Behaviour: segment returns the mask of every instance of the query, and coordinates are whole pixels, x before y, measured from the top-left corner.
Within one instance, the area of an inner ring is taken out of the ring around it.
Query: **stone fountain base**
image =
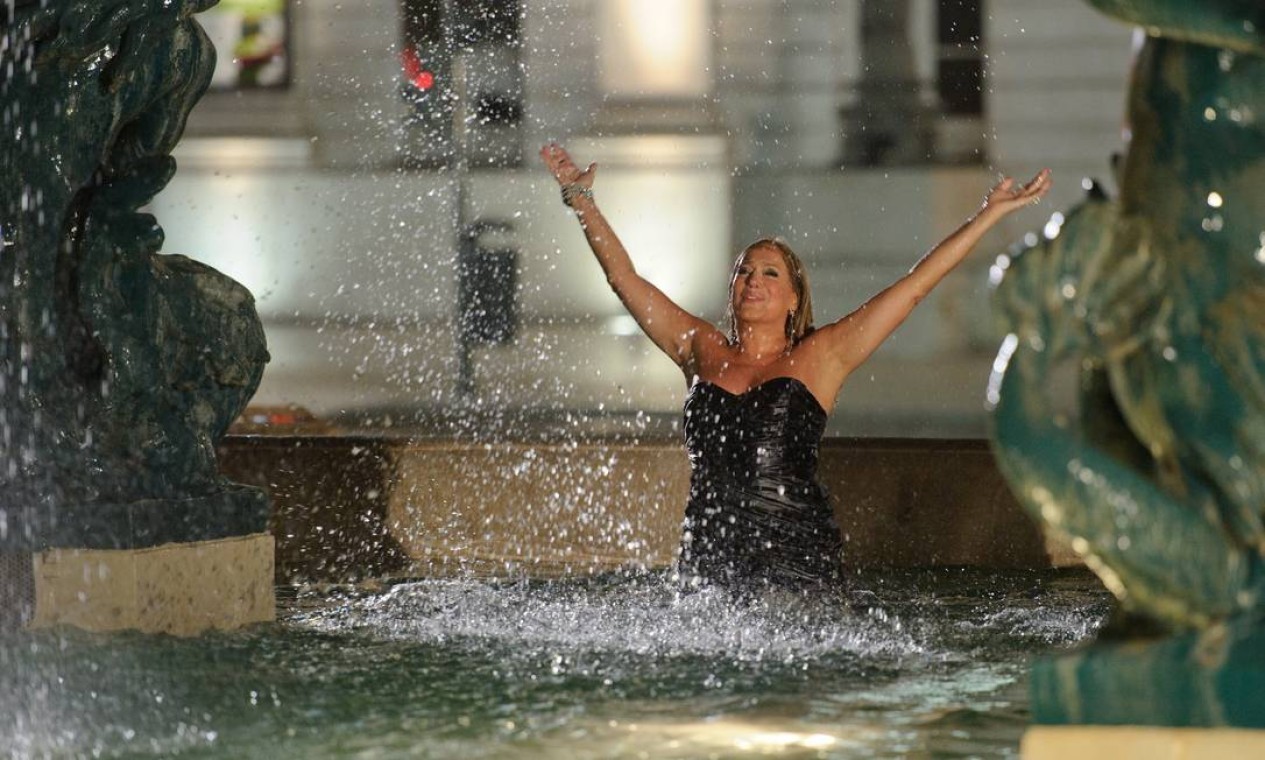
[[[1207,757],[1222,760],[1257,760],[1265,755],[1265,731],[1238,729],[1205,729],[1140,726],[1042,726],[1028,730],[1023,740],[1021,753],[1024,760],[1160,760],[1199,760]]]
[[[42,503],[22,508],[0,509],[0,515],[20,528],[0,535],[0,630],[67,625],[93,631],[135,630],[176,635],[194,635],[208,629],[229,629],[274,619],[275,540],[268,529],[269,499],[263,490],[225,482],[219,490],[186,499],[145,499],[114,503]]]
[[[677,551],[690,478],[689,461],[679,438],[632,440],[594,436],[581,440],[479,442],[386,435],[228,436],[218,450],[223,472],[232,480],[268,489],[274,502],[270,525],[277,540],[277,583],[345,583],[380,577],[413,578],[462,574],[542,577],[579,576],[620,570],[669,567]],[[835,499],[840,527],[848,538],[846,553],[849,568],[949,566],[1028,569],[1075,564],[1079,561],[1046,541],[1006,488],[985,441],[970,440],[892,439],[828,439],[822,444],[820,477]]]
[[[94,631],[134,630],[183,636],[194,635],[209,629],[228,629],[275,620],[274,571],[274,540],[267,532],[237,537],[121,550],[81,549],[51,549],[32,555],[33,602],[29,626],[33,628],[67,625]]]

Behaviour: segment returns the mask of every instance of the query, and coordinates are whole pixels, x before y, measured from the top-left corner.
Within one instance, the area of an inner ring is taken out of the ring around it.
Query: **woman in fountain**
[[[988,193],[979,211],[922,258],[907,274],[840,320],[814,329],[811,299],[802,263],[783,240],[766,238],[748,245],[736,259],[729,281],[728,323],[723,330],[685,311],[637,273],[631,259],[596,204],[593,191],[596,164],[581,171],[562,147],[552,144],[541,149],[542,158],[562,188],[563,201],[576,212],[588,242],[612,288],[646,335],[681,368],[690,385],[685,405],[685,436],[693,473],[677,570],[686,585],[710,582],[733,586],[766,585],[795,588],[832,583],[840,577],[842,539],[823,488],[816,481],[817,453],[825,423],[843,383],[905,319],[936,284],[965,258],[985,233],[1006,215],[1041,198],[1051,186],[1048,169],[1021,187],[1007,177]]]

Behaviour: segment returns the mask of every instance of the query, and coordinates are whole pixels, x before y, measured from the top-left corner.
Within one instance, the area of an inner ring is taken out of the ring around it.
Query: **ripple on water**
[[[938,572],[858,575],[848,593],[829,598],[774,594],[740,602],[714,590],[680,596],[663,575],[557,582],[441,580],[401,583],[381,593],[302,594],[276,625],[191,639],[51,630],[0,637],[0,755],[17,757],[84,757],[161,756],[305,758],[378,757],[694,757],[768,754],[786,757],[1014,756],[1026,712],[1026,660],[1031,654],[1074,643],[1095,630],[1106,609],[1105,595],[1091,579],[1038,574]]]

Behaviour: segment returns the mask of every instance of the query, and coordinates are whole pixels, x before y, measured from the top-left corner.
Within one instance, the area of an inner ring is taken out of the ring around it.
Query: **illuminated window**
[[[467,162],[475,166],[512,166],[521,162],[522,79],[519,50],[521,42],[521,12],[518,0],[402,0],[403,42],[400,55],[402,95],[410,105],[404,161],[422,167],[451,165],[463,149]]]
[[[197,18],[214,44],[218,54],[216,67],[210,87],[221,90],[287,87],[290,77],[289,31],[289,0],[221,0],[218,4],[199,14]]]

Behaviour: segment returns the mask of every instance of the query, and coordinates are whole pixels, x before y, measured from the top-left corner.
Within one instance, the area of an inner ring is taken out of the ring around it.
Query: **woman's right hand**
[[[591,162],[588,167],[581,171],[564,148],[554,143],[543,146],[540,153],[542,159],[561,187],[577,184],[585,188],[592,188],[597,165]]]
[[[1049,190],[1052,185],[1051,172],[1048,168],[1042,170],[1027,183],[1019,186],[1012,177],[1003,177],[999,183],[990,190],[982,206],[983,211],[997,210],[1000,216],[1004,216],[1029,205],[1037,203]]]

